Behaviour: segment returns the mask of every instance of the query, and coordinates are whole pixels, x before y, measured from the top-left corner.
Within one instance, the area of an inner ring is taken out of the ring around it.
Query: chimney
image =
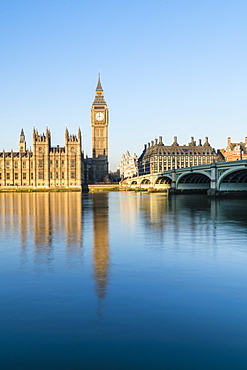
[[[146,152],[147,146],[147,144],[144,144],[144,149]]]
[[[230,145],[231,143],[231,137],[228,137],[227,141],[227,145]]]
[[[154,145],[154,141],[152,139],[151,144],[152,147]]]
[[[148,148],[150,148],[150,142],[148,142]]]
[[[155,145],[159,144],[158,143],[158,139],[155,139]]]
[[[191,137],[191,142],[193,145],[194,141],[194,137]]]
[[[208,144],[208,137],[205,137],[205,143]]]
[[[162,136],[159,136],[159,144],[162,144]],[[247,139],[247,138],[246,137],[246,139]]]
[[[174,136],[174,143],[177,143],[177,136]]]
[[[199,139],[199,146],[202,146],[201,139]]]

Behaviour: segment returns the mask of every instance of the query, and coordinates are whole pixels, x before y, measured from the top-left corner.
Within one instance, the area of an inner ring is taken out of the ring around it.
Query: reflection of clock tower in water
[[[98,83],[96,89],[96,94],[91,110],[92,141],[92,147],[93,169],[93,175],[94,181],[103,181],[104,177],[108,175],[108,110],[107,105],[104,98],[104,93],[102,88],[100,78],[100,74],[98,78]]]

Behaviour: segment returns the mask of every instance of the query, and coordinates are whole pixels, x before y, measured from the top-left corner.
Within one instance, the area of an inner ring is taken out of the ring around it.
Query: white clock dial
[[[104,118],[104,113],[100,112],[98,112],[98,114],[97,112],[95,116],[98,121],[102,121]]]

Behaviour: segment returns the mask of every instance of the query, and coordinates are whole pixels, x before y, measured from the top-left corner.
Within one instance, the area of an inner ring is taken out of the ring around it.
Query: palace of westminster
[[[108,109],[104,98],[104,94],[99,75],[95,98],[92,104],[91,113],[92,141],[92,158],[84,158],[84,154],[82,150],[82,138],[80,129],[79,127],[77,135],[71,135],[66,127],[65,133],[65,147],[51,147],[51,132],[47,128],[45,134],[39,134],[37,130],[33,128],[32,139],[32,150],[27,150],[25,135],[22,128],[19,143],[19,152],[12,151],[8,152],[2,151],[0,154],[0,187],[13,186],[27,188],[83,188],[83,184],[103,181],[108,174]]]
[[[87,184],[105,182],[109,175],[108,166],[108,108],[104,98],[104,94],[99,74],[95,97],[91,109],[92,147],[92,158],[84,157],[81,132],[79,127],[77,135],[71,135],[66,127],[65,134],[65,147],[51,147],[51,133],[47,127],[45,134],[40,134],[34,127],[32,137],[32,150],[27,150],[25,135],[22,128],[19,143],[19,151],[0,152],[0,187],[41,188],[60,188],[81,189],[86,188]],[[245,142],[233,143],[229,137],[226,150],[222,149],[216,153],[206,138],[203,144],[200,139],[198,145],[193,137],[188,145],[179,146],[176,136],[172,145],[164,145],[161,137],[144,146],[144,150],[138,159],[136,154],[132,157],[128,151],[122,156],[119,168],[121,178],[129,177],[151,173],[162,172],[166,170],[200,165],[217,161],[223,161],[243,159],[247,159],[247,136]]]

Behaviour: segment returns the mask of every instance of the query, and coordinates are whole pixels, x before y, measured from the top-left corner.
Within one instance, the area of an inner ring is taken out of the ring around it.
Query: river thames
[[[87,194],[75,193],[0,193],[0,204],[0,363],[3,369],[247,369],[247,199],[211,199],[204,196],[178,196],[167,199],[165,195],[119,192]]]

